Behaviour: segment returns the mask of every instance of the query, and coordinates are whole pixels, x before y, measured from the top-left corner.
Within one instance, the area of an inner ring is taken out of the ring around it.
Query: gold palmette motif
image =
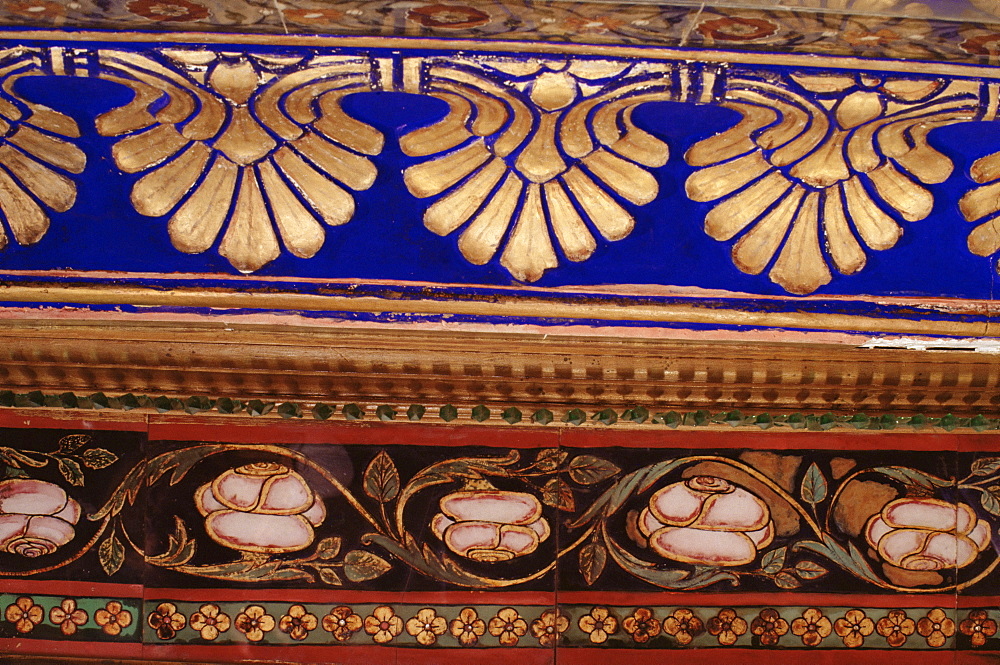
[[[705,219],[706,234],[723,242],[739,236],[731,251],[734,264],[745,273],[760,274],[767,268],[770,279],[792,293],[808,294],[831,281],[830,263],[842,274],[858,273],[866,263],[866,249],[883,250],[893,247],[904,232],[898,220],[917,221],[930,215],[935,200],[925,185],[944,182],[952,172],[952,161],[929,145],[926,137],[933,128],[976,118],[980,104],[980,83],[966,80],[906,79],[869,75],[824,75],[800,73],[790,75],[789,80],[736,76],[728,79],[721,105],[739,113],[743,118],[727,131],[697,143],[686,154],[687,163],[699,169],[687,179],[686,192],[694,201],[717,202]]]
[[[380,153],[384,139],[377,130],[346,115],[340,105],[346,95],[372,89],[372,67],[366,58],[337,56],[310,57],[172,50],[146,55],[109,50],[100,52],[102,78],[129,86],[136,94],[130,103],[97,118],[97,131],[106,136],[123,136],[111,150],[116,164],[123,172],[144,174],[132,188],[131,201],[138,213],[155,218],[169,214],[168,231],[175,248],[190,254],[209,250],[222,232],[218,250],[239,272],[253,272],[280,256],[279,235],[286,250],[300,258],[314,257],[325,241],[324,225],[342,225],[352,218],[356,203],[347,189],[358,191],[370,188],[378,172],[368,156]]]
[[[623,60],[483,60],[410,61],[407,91],[431,95],[447,103],[449,113],[439,122],[401,137],[401,150],[409,156],[432,158],[405,170],[404,179],[410,193],[420,198],[438,197],[423,215],[426,228],[442,237],[459,231],[458,249],[471,264],[486,265],[503,246],[500,262],[517,280],[534,281],[559,264],[556,243],[567,260],[586,261],[597,249],[596,233],[610,242],[629,236],[636,222],[622,201],[642,206],[656,199],[659,184],[649,170],[667,163],[668,145],[634,125],[631,112],[641,103],[677,99],[669,80],[673,65],[638,65]]]
[[[17,244],[30,245],[42,239],[50,226],[49,211],[64,212],[72,207],[76,198],[76,185],[65,173],[77,174],[83,172],[87,158],[81,149],[65,139],[78,138],[81,132],[74,120],[45,106],[28,101],[14,91],[15,82],[24,77],[42,75],[41,50],[19,47],[0,51],[0,208],[8,228],[0,227],[0,249],[9,243],[8,230]]]

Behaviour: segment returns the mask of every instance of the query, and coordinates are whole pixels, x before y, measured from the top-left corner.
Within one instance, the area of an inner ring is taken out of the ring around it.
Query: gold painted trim
[[[2,285],[0,289],[0,301],[13,302],[94,305],[123,305],[146,307],[178,307],[224,309],[283,310],[443,316],[450,315],[493,317],[554,319],[619,322],[639,321],[657,323],[706,324],[827,331],[980,337],[989,335],[989,322],[975,322],[887,319],[839,314],[757,312],[737,309],[719,310],[709,306],[668,304],[622,305],[538,300],[529,297],[471,301],[399,300],[367,296],[356,297],[285,293],[225,293],[191,290],[160,290],[131,287],[79,287]]]
[[[496,53],[600,56],[672,61],[779,66],[895,72],[995,79],[1000,79],[1000,68],[994,66],[924,61],[901,61],[821,54],[798,54],[760,51],[740,52],[711,49],[686,49],[657,46],[632,46],[565,43],[440,39],[374,36],[294,35],[215,33],[147,33],[132,31],[101,32],[92,30],[67,32],[57,30],[40,29],[1,31],[0,38],[4,41],[31,40],[47,40],[60,43],[89,41],[154,46],[161,44],[226,44],[252,46],[288,46],[345,48],[402,49]]]

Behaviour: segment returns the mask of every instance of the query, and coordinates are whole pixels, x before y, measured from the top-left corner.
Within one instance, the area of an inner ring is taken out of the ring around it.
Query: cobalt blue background
[[[172,247],[166,229],[168,216],[152,219],[135,213],[128,199],[131,186],[142,174],[120,174],[109,153],[116,139],[97,136],[92,120],[102,112],[130,101],[131,92],[116,84],[96,79],[48,76],[19,79],[15,89],[22,95],[68,114],[79,122],[83,135],[76,143],[89,155],[85,173],[72,177],[78,184],[77,204],[66,213],[52,215],[51,230],[38,244],[24,248],[13,243],[0,253],[0,270],[57,270],[240,274],[213,249],[198,255],[183,254]],[[326,227],[327,239],[319,253],[311,259],[299,259],[286,252],[254,275],[341,279],[395,279],[458,284],[509,285],[517,284],[499,264],[499,254],[486,266],[472,266],[457,249],[457,233],[441,238],[424,229],[421,215],[432,200],[419,200],[407,193],[401,171],[417,161],[400,154],[397,137],[442,118],[446,107],[440,100],[414,95],[381,92],[356,94],[345,100],[346,111],[381,130],[388,138],[383,153],[373,158],[380,173],[373,188],[353,194],[358,206],[353,220],[342,227]],[[628,238],[611,244],[598,237],[598,248],[590,260],[577,264],[560,257],[560,265],[532,285],[547,287],[571,285],[642,284],[692,286],[760,294],[789,295],[764,275],[746,275],[734,267],[729,256],[733,242],[717,242],[703,233],[703,217],[712,206],[687,200],[682,185],[693,169],[684,164],[683,154],[693,143],[732,126],[738,116],[728,109],[663,102],[644,105],[633,114],[637,124],[667,141],[672,152],[667,166],[653,170],[660,184],[659,199],[644,207],[624,203],[636,218],[636,228]],[[991,298],[996,274],[992,259],[974,256],[967,249],[966,238],[973,225],[962,219],[956,201],[974,184],[965,174],[974,158],[1000,150],[1000,134],[993,123],[973,122],[933,130],[930,143],[950,156],[956,167],[948,182],[930,187],[937,201],[932,215],[916,223],[901,221],[905,233],[895,248],[881,252],[868,251],[868,264],[859,274],[844,277],[835,272],[833,282],[817,291],[816,295],[932,295],[979,299]]]

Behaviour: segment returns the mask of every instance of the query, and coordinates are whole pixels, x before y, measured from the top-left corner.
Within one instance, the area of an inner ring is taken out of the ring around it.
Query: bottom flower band
[[[427,606],[420,604],[245,602],[193,602],[174,600],[146,600],[142,610],[138,599],[72,598],[48,595],[0,594],[0,638],[30,638],[86,641],[142,641],[148,644],[373,645],[449,648],[496,647],[521,648],[583,647],[600,648],[816,648],[908,650],[979,649],[999,647],[1000,610],[980,608],[955,611],[942,608],[788,607],[711,607],[564,605],[559,607],[490,605]]]

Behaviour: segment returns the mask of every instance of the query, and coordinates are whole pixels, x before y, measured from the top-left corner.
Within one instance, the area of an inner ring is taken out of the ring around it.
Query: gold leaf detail
[[[319,106],[322,115],[313,125],[315,129],[331,140],[366,155],[379,155],[384,147],[384,136],[373,127],[351,117],[344,112],[341,106],[341,101],[345,95],[358,91],[354,89],[327,93],[320,97]]]
[[[868,175],[877,192],[884,201],[899,212],[906,221],[915,221],[923,219],[929,215],[933,207],[933,196],[925,189],[897,170],[888,160],[884,165],[871,171]]]
[[[456,95],[438,93],[433,95],[447,103],[449,107],[449,112],[442,120],[434,124],[416,130],[403,137],[400,141],[400,148],[405,155],[412,156],[425,156],[449,150],[459,145],[473,135],[466,129],[466,125],[472,114],[472,107],[469,101]]]
[[[775,122],[778,117],[777,112],[770,108],[748,104],[732,103],[725,103],[720,106],[741,112],[742,118],[739,123],[727,130],[693,145],[685,155],[686,162],[693,166],[704,166],[728,160],[757,148],[756,142],[751,138],[754,132]]]
[[[235,207],[227,229],[219,248],[220,254],[228,259],[237,270],[246,273],[253,272],[279,256],[280,250],[253,168],[243,167],[241,171],[239,190]]]
[[[310,258],[316,254],[322,246],[325,238],[325,232],[320,224],[288,187],[271,164],[265,160],[258,167],[262,183],[274,214],[274,219],[286,248],[294,255],[303,258]]]
[[[273,158],[275,162],[289,178],[295,187],[312,207],[320,214],[326,224],[333,226],[347,223],[353,215],[355,208],[354,200],[349,193],[328,179],[285,146],[276,152]]]
[[[902,230],[897,223],[877,206],[868,194],[857,177],[853,177],[842,184],[848,211],[860,235],[868,247],[877,250],[882,250],[893,247],[902,234]]]
[[[976,227],[970,234],[968,238],[968,246],[971,252],[980,256],[988,256],[1000,250],[1000,217],[994,217],[994,218]]]
[[[121,170],[128,173],[133,173],[145,170],[167,159],[175,154],[190,142],[178,132],[173,125],[159,125],[146,131],[132,135],[121,140],[112,147],[112,155],[116,163]]]
[[[808,90],[812,92],[821,93],[832,93],[841,92],[855,86],[855,80],[853,76],[835,75],[818,75],[792,74],[791,78]]]
[[[44,235],[49,227],[49,218],[37,204],[4,170],[0,169],[0,207],[6,219],[17,242],[23,245],[30,245],[40,240]],[[0,226],[0,234],[3,238],[0,248],[6,245],[6,235]]]
[[[540,278],[546,269],[557,267],[557,260],[550,238],[543,209],[540,185],[533,183],[528,186],[527,194],[523,207],[500,260],[501,264],[517,279],[524,281],[535,281]]]
[[[706,215],[705,230],[708,235],[717,240],[729,240],[740,232],[785,194],[792,185],[780,172],[774,171],[750,186],[727,199],[715,207]]]
[[[879,117],[885,110],[885,101],[879,93],[872,91],[858,91],[845,96],[835,107],[835,113],[838,123],[845,129],[851,129]]]
[[[268,155],[278,145],[275,141],[251,115],[247,107],[242,106],[233,108],[232,118],[224,133],[215,143],[213,147],[221,152],[234,163],[241,165],[253,164]]]
[[[970,169],[970,174],[973,180],[978,183],[986,183],[1000,178],[1000,151],[977,159],[972,165]]]
[[[172,161],[144,176],[134,184],[131,195],[132,204],[139,213],[148,216],[161,216],[170,211],[193,186],[204,169],[211,155],[211,150],[202,143],[194,143]]]
[[[827,242],[827,248],[836,267],[843,274],[852,274],[862,269],[866,263],[866,255],[851,231],[844,210],[840,192],[836,189],[832,188],[824,191],[824,203],[823,212],[824,226]]]
[[[844,143],[848,134],[841,131],[834,131],[832,135],[818,148],[792,167],[790,171],[791,175],[814,187],[821,188],[827,187],[850,177],[850,172],[844,157]]]
[[[7,139],[13,144],[17,146],[27,153],[52,165],[73,173],[81,173],[84,169],[86,162],[86,155],[77,147],[69,143],[44,134],[28,126],[21,126]]]
[[[557,181],[550,181],[544,185],[544,193],[552,228],[561,247],[569,260],[578,262],[588,259],[596,249],[596,241],[577,211],[561,184]]]
[[[696,172],[689,177],[685,185],[688,198],[701,202],[717,200],[739,189],[768,171],[770,166],[761,153],[757,151],[732,160],[711,166]]]
[[[565,107],[572,103],[576,97],[577,89],[575,80],[566,72],[546,72],[535,79],[530,95],[531,99],[538,107],[547,111],[554,111]]]
[[[371,161],[359,155],[349,152],[313,133],[308,133],[290,144],[297,150],[323,171],[356,191],[366,190],[373,184],[377,175],[377,171]]]
[[[1000,210],[1000,182],[995,182],[969,191],[959,200],[959,208],[966,220],[975,221]]]
[[[515,174],[509,174],[500,188],[462,234],[459,239],[458,247],[467,260],[476,265],[483,265],[493,257],[509,225],[517,206],[523,184]]]
[[[235,191],[239,168],[223,156],[217,157],[205,178],[196,190],[171,218],[168,224],[168,232],[175,247],[184,253],[198,253],[206,251],[212,246],[228,215]]]
[[[658,185],[653,175],[636,165],[602,149],[584,157],[582,161],[593,174],[624,198],[638,205],[644,205],[654,200],[658,192]]]
[[[491,157],[489,150],[484,146],[482,140],[477,140],[472,143],[443,157],[427,162],[409,167],[404,173],[404,181],[411,193],[418,198],[424,198],[441,193],[455,184],[474,171]]]
[[[494,158],[481,170],[446,196],[440,199],[428,208],[424,215],[424,226],[435,234],[443,236],[453,232],[470,219],[483,203],[506,172],[506,165],[498,158]]]
[[[830,282],[832,277],[821,251],[819,240],[819,193],[811,192],[806,196],[794,221],[788,238],[777,260],[769,273],[769,277],[791,293],[807,294]]]
[[[736,266],[745,273],[758,274],[762,272],[777,250],[795,216],[804,193],[802,187],[795,187],[772,211],[767,214],[745,235],[737,242],[733,249],[733,259]]]
[[[520,154],[515,164],[516,169],[529,180],[536,183],[544,183],[565,171],[567,167],[555,144],[555,129],[560,115],[553,113],[542,115],[540,123],[535,135],[527,146]]]
[[[618,240],[628,236],[634,228],[635,220],[625,209],[578,168],[573,167],[561,178],[589,218],[606,240]]]
[[[22,185],[34,194],[48,207],[58,212],[64,212],[73,206],[76,196],[76,190],[72,181],[25,154],[6,144],[0,147],[0,163],[8,169]]]

